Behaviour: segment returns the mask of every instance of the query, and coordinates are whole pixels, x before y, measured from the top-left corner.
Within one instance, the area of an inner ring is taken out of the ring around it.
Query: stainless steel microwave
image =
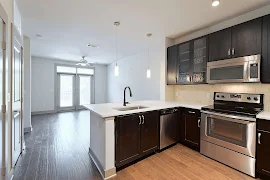
[[[253,56],[248,56],[236,58],[225,60],[216,61],[207,63],[207,83],[211,84],[222,83],[228,83],[247,82],[251,83],[260,82],[260,71],[261,55],[251,55]]]

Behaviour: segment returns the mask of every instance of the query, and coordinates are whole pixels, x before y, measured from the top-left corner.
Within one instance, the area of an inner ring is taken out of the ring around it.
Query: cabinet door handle
[[[140,121],[139,124],[140,126],[141,124],[141,119],[142,121],[141,116],[139,116]]]
[[[177,82],[177,77],[175,78],[176,80],[176,84]]]
[[[200,124],[201,120],[199,118],[198,120],[198,126],[200,129]]]
[[[258,133],[258,144],[261,144],[261,133]]]
[[[192,111],[188,111],[188,113],[193,114],[194,114],[196,113]]]
[[[235,50],[236,49],[232,48],[232,55],[235,55]]]
[[[229,48],[228,52],[228,56],[232,55],[231,54],[231,48]]]
[[[144,122],[145,119],[143,114],[142,117],[143,121],[142,124],[144,124],[145,120]]]

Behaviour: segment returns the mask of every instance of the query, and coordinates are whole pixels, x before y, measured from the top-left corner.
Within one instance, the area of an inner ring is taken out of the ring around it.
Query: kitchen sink
[[[141,106],[131,106],[133,107],[128,107],[118,108],[114,108],[115,110],[122,111],[136,110],[147,108],[149,107]]]

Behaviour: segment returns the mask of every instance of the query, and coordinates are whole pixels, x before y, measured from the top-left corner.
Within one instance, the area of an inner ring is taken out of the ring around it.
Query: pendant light
[[[150,65],[149,54],[150,42],[150,38],[152,35],[152,33],[148,33],[147,36],[149,38],[148,47],[148,66],[146,74],[148,79],[151,78],[151,72]]]
[[[118,38],[117,34],[118,36],[117,31],[117,27],[120,26],[120,22],[118,21],[116,22],[114,22],[114,26],[116,27],[116,61],[115,68],[114,72],[115,76],[119,76],[119,68],[117,62],[117,60],[118,56],[117,58],[118,52]]]

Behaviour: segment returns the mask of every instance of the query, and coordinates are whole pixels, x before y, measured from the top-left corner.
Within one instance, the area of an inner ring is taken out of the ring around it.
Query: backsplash
[[[213,102],[213,96],[214,92],[222,92],[243,93],[251,93],[264,94],[264,107],[265,111],[270,111],[270,84],[223,84],[211,85],[206,84],[202,85],[183,85],[167,86],[166,89],[166,100],[171,101],[182,101],[192,103],[212,104]]]

